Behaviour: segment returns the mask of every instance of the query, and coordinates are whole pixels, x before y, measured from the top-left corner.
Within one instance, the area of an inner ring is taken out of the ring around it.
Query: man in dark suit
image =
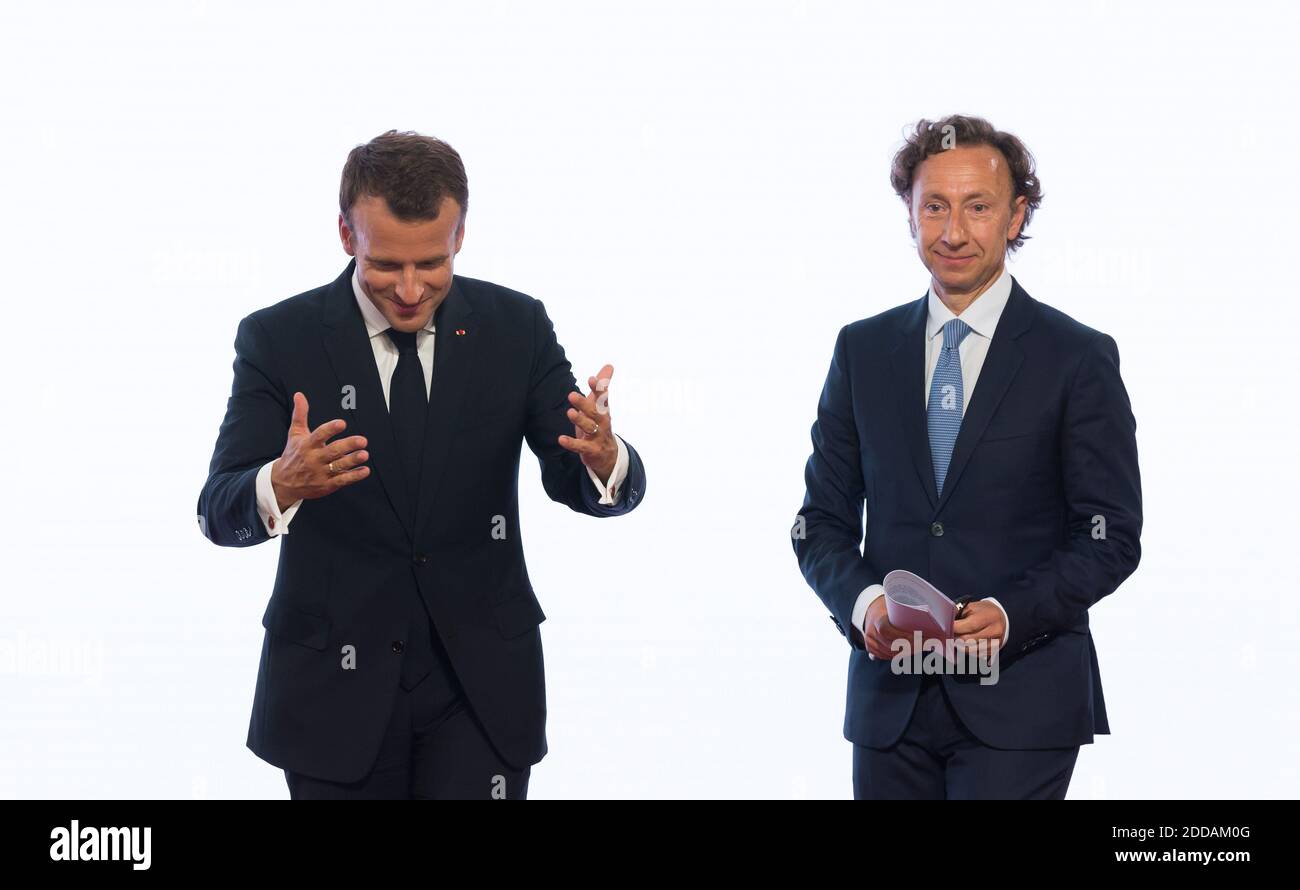
[[[391,131],[352,151],[341,177],[339,231],[345,251],[354,258],[334,281],[253,313],[241,321],[235,341],[234,383],[198,507],[201,529],[218,546],[249,546],[282,536],[278,571],[262,623],[266,627],[247,743],[258,756],[283,769],[293,798],[524,798],[532,765],[546,754],[544,672],[539,625],[545,618],[527,574],[519,526],[517,484],[522,440],[537,455],[547,496],[577,511],[601,518],[629,513],[645,496],[645,473],[637,452],[612,432],[608,401],[609,365],[588,380],[591,393],[582,395],[541,301],[491,283],[453,274],[453,261],[462,244],[468,193],[460,155],[439,139]]]
[[[812,430],[813,450],[806,467],[806,495],[791,535],[802,573],[851,645],[844,736],[854,743],[853,778],[856,798],[1064,798],[1080,747],[1109,729],[1087,609],[1117,588],[1139,563],[1142,516],[1134,416],[1120,374],[1115,340],[1036,300],[1005,270],[1005,256],[1024,242],[1022,232],[1042,197],[1032,157],[1019,140],[978,118],[954,116],[932,123],[922,120],[894,160],[891,181],[906,205],[919,255],[932,277],[924,297],[841,329]],[[894,568],[912,571],[967,605],[953,628],[957,647],[992,655],[993,672],[976,676],[959,656],[936,671],[910,672],[915,638],[889,623],[881,581]]]

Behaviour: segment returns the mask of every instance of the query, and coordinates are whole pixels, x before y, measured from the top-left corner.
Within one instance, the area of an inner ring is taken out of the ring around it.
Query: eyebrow
[[[993,199],[997,196],[981,191],[976,191],[965,196],[963,200],[983,200],[987,201]],[[947,200],[947,197],[937,192],[928,192],[923,197],[923,201],[927,201],[934,199]]]
[[[402,261],[385,257],[367,256],[366,258],[369,263],[380,265],[403,265]],[[448,257],[445,255],[439,255],[434,257],[416,260],[416,264],[428,264],[443,261]]]

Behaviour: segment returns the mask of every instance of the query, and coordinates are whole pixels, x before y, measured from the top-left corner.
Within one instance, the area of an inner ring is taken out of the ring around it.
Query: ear
[[[352,231],[348,225],[344,215],[340,213],[338,219],[338,224],[340,237],[345,253],[351,256],[355,256],[355,245]]]
[[[910,198],[904,198],[904,203],[907,208],[908,222],[910,234],[913,241],[915,241],[917,237],[917,230],[915,220],[912,211],[912,207]]]
[[[454,252],[454,254],[458,254],[461,249],[465,233],[465,221],[462,219],[457,231]]]
[[[1008,227],[1007,240],[1009,243],[1019,237],[1020,231],[1024,221],[1027,205],[1027,198],[1023,195],[1016,198],[1012,205],[1013,213]]]

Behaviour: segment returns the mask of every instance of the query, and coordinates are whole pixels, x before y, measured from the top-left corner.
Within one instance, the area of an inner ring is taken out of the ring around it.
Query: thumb
[[[308,402],[304,394],[300,392],[294,392],[294,405],[290,425],[290,433],[300,432],[305,434],[309,432],[308,423]]]

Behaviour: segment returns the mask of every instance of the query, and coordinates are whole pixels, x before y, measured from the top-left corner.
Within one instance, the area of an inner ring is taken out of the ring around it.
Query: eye
[[[983,212],[988,209],[988,204],[978,203],[980,204],[973,205],[973,209],[977,212]]]

